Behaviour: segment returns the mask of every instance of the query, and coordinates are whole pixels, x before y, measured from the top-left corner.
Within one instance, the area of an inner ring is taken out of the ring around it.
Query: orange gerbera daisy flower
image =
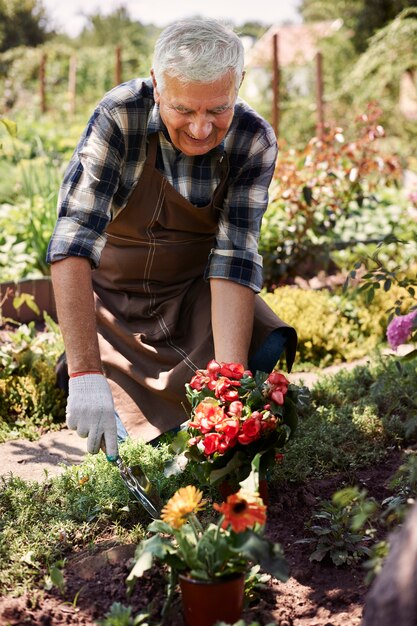
[[[224,516],[224,520],[222,524],[222,528],[226,528],[230,525],[235,533],[239,533],[244,531],[249,528],[253,528],[256,523],[264,525],[266,521],[266,507],[260,497],[243,489],[238,492],[227,497],[227,501],[220,505],[216,503],[212,506]]]
[[[196,513],[204,508],[205,504],[205,500],[202,500],[203,493],[195,487],[191,485],[180,489],[171,497],[162,510],[161,515],[162,520],[176,529],[179,529],[187,520],[188,516],[192,513]]]

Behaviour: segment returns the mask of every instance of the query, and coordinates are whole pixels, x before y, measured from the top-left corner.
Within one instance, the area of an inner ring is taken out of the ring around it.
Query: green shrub
[[[13,331],[3,331],[0,349],[0,442],[21,436],[32,439],[38,437],[41,432],[63,422],[65,415],[65,397],[63,391],[56,387],[55,363],[64,346],[57,325],[46,315],[46,330],[39,332],[32,321],[29,325],[22,324]]]
[[[398,229],[405,216],[411,224],[408,214],[387,207],[381,225],[379,217],[381,211],[377,192],[399,180],[400,169],[398,159],[383,153],[380,142],[385,132],[378,120],[382,112],[374,105],[368,105],[365,113],[357,118],[355,125],[347,132],[337,126],[328,129],[322,138],[313,137],[302,151],[288,150],[280,155],[270,191],[270,202],[263,221],[260,242],[260,251],[264,259],[264,279],[268,287],[282,283],[295,276],[313,277],[321,270],[328,271],[336,265],[331,257],[332,250],[354,247],[357,242],[367,243],[380,240],[388,233],[400,234]]]
[[[38,360],[34,365],[32,373],[24,375],[11,375],[0,379],[0,442],[13,438],[24,436],[30,439],[37,438],[42,431],[48,430],[55,425],[62,423],[65,418],[65,399],[63,391],[56,387],[54,369],[42,360]]]
[[[385,339],[385,322],[388,297],[394,301],[395,291],[389,296],[385,294],[377,295],[372,304],[367,305],[363,296],[352,294],[348,298],[326,290],[304,290],[296,287],[286,286],[277,288],[273,293],[263,293],[263,298],[274,312],[296,328],[299,340],[296,363],[296,369],[305,368],[312,365],[321,367],[335,363],[350,361],[366,356]]]
[[[86,455],[81,464],[67,467],[61,475],[47,478],[44,482],[26,481],[14,476],[0,477],[0,585],[0,593],[18,592],[21,587],[42,579],[52,565],[75,550],[88,547],[93,548],[96,540],[103,535],[108,539],[110,535],[124,543],[136,543],[144,538],[149,517],[141,505],[130,492],[121,478],[119,469],[107,460],[102,452],[96,455]],[[120,445],[120,453],[128,465],[139,463],[160,492],[163,501],[167,501],[179,487],[190,483],[191,478],[187,471],[177,477],[165,478],[163,468],[170,455],[167,444],[155,447],[140,441],[128,440]]]
[[[380,419],[374,406],[367,406],[365,400],[353,407],[349,405],[340,407],[330,403],[326,406],[321,406],[312,411],[311,415],[301,423],[292,440],[288,443],[284,452],[284,461],[272,469],[271,477],[278,482],[292,482],[299,483],[309,479],[322,478],[341,472],[354,476],[357,470],[382,459],[386,453],[386,439]]]
[[[417,437],[417,379],[416,362],[415,358],[409,362],[400,362],[395,359],[391,359],[383,366],[370,389],[370,395],[377,408],[378,412],[382,417],[384,428],[391,439],[413,443]]]
[[[301,482],[309,479],[329,476],[342,472],[354,480],[359,469],[380,461],[386,456],[388,445],[400,446],[406,442],[413,443],[417,440],[417,433],[414,427],[416,422],[416,410],[411,405],[417,388],[416,359],[402,364],[399,371],[397,359],[386,357],[367,366],[359,366],[350,371],[342,370],[336,374],[322,377],[311,390],[311,410],[300,420],[299,427],[285,449],[283,462],[274,467],[271,477],[278,482]]]

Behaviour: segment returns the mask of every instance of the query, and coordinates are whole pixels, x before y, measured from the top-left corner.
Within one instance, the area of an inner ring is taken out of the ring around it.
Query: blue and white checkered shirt
[[[206,278],[225,278],[249,287],[258,293],[262,286],[262,258],[258,253],[258,240],[262,217],[268,204],[268,190],[274,170],[277,154],[277,143],[271,126],[241,99],[236,102],[233,121],[222,143],[207,154],[193,157],[182,154],[171,143],[153,96],[152,80],[135,79],[117,87],[104,96],[91,117],[68,166],[60,191],[58,203],[59,215],[48,249],[47,260],[49,264],[70,256],[89,257],[94,268],[99,265],[101,252],[106,242],[106,226],[125,206],[141,174],[146,158],[146,139],[149,134],[159,132],[160,147],[156,167],[179,192],[195,206],[208,205],[220,180],[217,165],[219,153],[225,151],[229,159],[230,171],[225,199],[220,216],[215,246],[210,256],[205,274]]]

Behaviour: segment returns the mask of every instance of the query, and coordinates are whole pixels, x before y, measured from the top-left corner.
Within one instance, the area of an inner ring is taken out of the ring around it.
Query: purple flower
[[[414,310],[405,315],[396,317],[392,319],[387,328],[387,336],[388,342],[393,350],[396,350],[400,344],[406,343],[411,336],[414,324],[414,321],[417,315],[417,310]]]

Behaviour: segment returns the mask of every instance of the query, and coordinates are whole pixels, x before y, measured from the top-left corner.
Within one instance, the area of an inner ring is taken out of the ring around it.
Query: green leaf
[[[166,477],[175,476],[181,474],[184,470],[189,461],[189,460],[185,454],[179,454],[166,462],[164,466],[164,476]]]
[[[348,552],[344,550],[336,551],[332,550],[330,553],[330,556],[333,563],[337,566],[341,565],[345,563],[346,563],[348,556]]]
[[[216,537],[217,533],[217,527],[212,524],[210,531],[205,533],[199,542],[198,547],[198,557],[202,563],[206,564],[205,571],[211,578],[217,573],[230,568],[236,560],[236,555],[229,545],[229,538],[225,534],[221,533]],[[241,559],[239,554],[238,560]]]
[[[245,489],[250,492],[254,493],[259,491],[259,478],[261,458],[261,454],[257,453],[254,457],[251,464],[251,469],[250,473],[247,478],[239,483],[241,488]]]
[[[359,495],[359,491],[357,487],[346,487],[335,492],[332,496],[332,502],[340,507],[345,507],[352,503]]]
[[[25,303],[35,314],[39,315],[40,313],[39,307],[37,305],[32,294],[24,293],[20,293],[13,298],[13,306],[17,311]]]
[[[61,592],[63,592],[65,588],[65,581],[63,573],[60,568],[56,567],[57,566],[52,566],[49,572],[49,577],[52,584],[53,585],[57,587]]]
[[[16,137],[17,135],[17,124],[13,121],[7,118],[2,117],[1,119],[0,117],[0,122],[4,125],[7,131],[11,137]]]
[[[148,530],[149,532],[158,533],[172,534],[172,529],[170,525],[163,521],[159,519],[156,519],[151,522],[148,526]]]
[[[188,447],[188,442],[190,438],[190,434],[185,430],[180,430],[171,442],[169,448],[172,453],[177,454],[184,452]]]
[[[140,543],[136,551],[135,557],[136,562],[127,579],[129,581],[142,576],[144,572],[151,568],[153,563],[153,556],[163,561],[164,561],[169,553],[174,553],[175,549],[167,539],[163,539],[159,535],[155,535],[150,538]]]
[[[280,580],[284,581],[288,580],[289,574],[288,566],[283,554],[281,545],[272,543],[251,530],[234,535],[233,549],[242,556],[244,556],[255,563],[259,563],[263,570]]]
[[[290,428],[290,435],[293,435],[298,425],[298,421],[297,404],[292,401],[288,396],[285,401],[284,424]],[[300,402],[302,403],[309,400],[309,395],[305,393],[300,393]]]
[[[152,552],[143,552],[138,559],[127,577],[127,581],[132,581],[133,579],[141,577],[145,571],[149,570],[152,566],[153,562],[153,556]]]
[[[179,548],[176,551],[185,563],[188,569],[205,569],[205,564],[197,557],[197,539],[193,529],[189,523],[187,523],[182,526],[180,530],[175,533],[175,538]],[[210,527],[204,531],[209,532]]]
[[[312,561],[316,561],[321,562],[325,557],[327,554],[329,550],[327,549],[317,549],[310,555],[309,560]]]
[[[366,303],[369,304],[374,300],[375,293],[375,289],[376,285],[373,285],[368,291],[366,295]]]
[[[243,465],[246,459],[245,455],[241,452],[236,452],[232,457],[225,466],[211,471],[209,477],[210,483],[214,484],[229,474],[233,473],[236,470]]]

